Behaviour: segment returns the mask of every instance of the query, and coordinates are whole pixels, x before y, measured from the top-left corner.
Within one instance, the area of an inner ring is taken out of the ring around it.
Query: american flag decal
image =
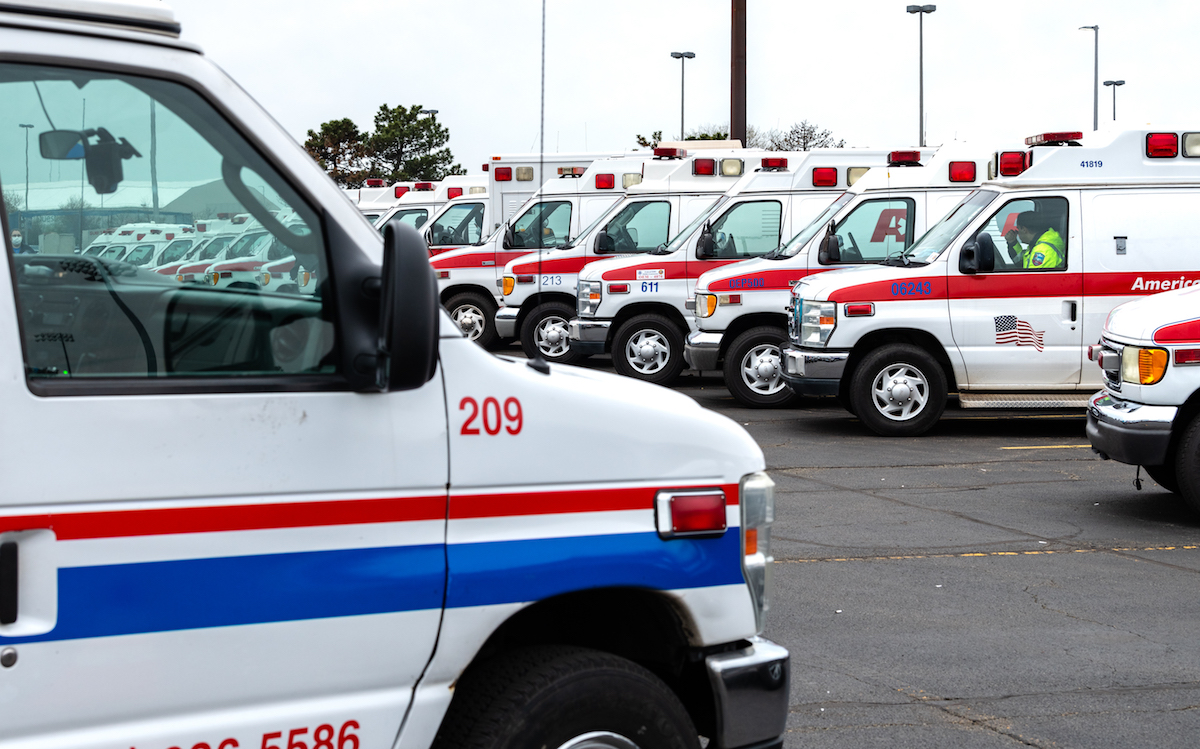
[[[1003,315],[994,317],[997,344],[1004,344],[1013,343],[1019,346],[1034,346],[1038,352],[1043,351],[1043,331],[1034,331],[1030,324],[1020,320],[1015,315]]]

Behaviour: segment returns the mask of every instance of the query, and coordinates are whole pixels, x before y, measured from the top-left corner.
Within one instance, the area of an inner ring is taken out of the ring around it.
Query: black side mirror
[[[597,253],[609,253],[614,251],[615,247],[615,241],[608,236],[607,229],[605,228],[598,232],[594,245],[594,251]]]
[[[960,252],[959,265],[959,272],[965,274],[974,274],[980,272],[990,272],[994,270],[995,260],[995,248],[993,238],[985,231],[981,231],[979,234],[965,242]]]
[[[377,385],[380,390],[408,390],[420,387],[433,378],[437,366],[440,307],[438,300],[437,281],[429,261],[427,248],[416,228],[390,221],[384,230],[384,249],[380,306]]]
[[[62,130],[53,130],[40,133],[39,138],[39,147],[42,158],[49,160],[66,160],[83,159],[85,155],[85,142],[84,134],[78,131]]]
[[[703,229],[697,244],[697,257],[702,258],[710,258],[715,257],[716,253],[715,248],[715,241],[712,232],[711,224],[706,224]]]
[[[842,242],[838,235],[830,233],[825,236],[821,241],[820,248],[818,254],[818,260],[820,264],[829,264],[841,262],[841,255],[840,251]]]
[[[513,249],[515,242],[515,233],[513,227],[510,225],[506,225],[504,230],[503,243],[503,249]]]

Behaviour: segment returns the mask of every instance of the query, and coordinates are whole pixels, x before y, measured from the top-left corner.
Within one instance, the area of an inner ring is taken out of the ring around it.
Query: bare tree
[[[821,129],[816,125],[805,120],[795,124],[786,132],[773,130],[766,134],[768,150],[783,151],[807,151],[816,148],[842,148],[846,145],[844,140],[835,139],[831,131]]]

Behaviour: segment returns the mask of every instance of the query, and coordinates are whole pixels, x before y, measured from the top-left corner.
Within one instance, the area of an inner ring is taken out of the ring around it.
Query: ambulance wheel
[[[724,377],[727,387],[736,400],[748,407],[760,408],[781,406],[789,403],[795,399],[795,395],[782,379],[782,347],[787,338],[786,330],[773,326],[759,326],[744,332],[735,339],[725,354],[724,367]]]
[[[684,367],[683,351],[684,341],[676,326],[666,317],[656,314],[644,314],[628,320],[617,331],[612,344],[612,356],[614,369],[620,374],[656,384],[666,385],[674,381]]]
[[[570,320],[575,314],[574,308],[562,302],[549,302],[536,306],[522,324],[520,334],[521,345],[525,355],[531,359],[538,353],[549,362],[568,364],[575,362],[580,358],[577,353],[571,350],[567,327]]]
[[[1200,418],[1193,418],[1184,431],[1174,457],[1176,476],[1179,492],[1193,512],[1200,514]]]
[[[495,311],[493,301],[476,292],[462,292],[451,297],[445,305],[455,325],[471,340],[486,348],[494,344],[498,340],[494,319]]]
[[[947,381],[941,365],[924,349],[908,344],[888,344],[868,354],[855,371],[851,380],[851,398],[855,414],[870,430],[887,437],[916,436],[928,431],[939,419],[944,409],[947,396]]]
[[[433,743],[433,749],[699,749],[698,735],[689,715],[675,694],[655,675],[631,661],[603,652],[564,646],[546,646],[518,650],[492,658],[468,669],[455,688],[455,695]]]
[[[1180,494],[1180,485],[1177,476],[1174,461],[1165,465],[1151,466],[1142,466],[1143,470],[1162,488],[1174,494]]]

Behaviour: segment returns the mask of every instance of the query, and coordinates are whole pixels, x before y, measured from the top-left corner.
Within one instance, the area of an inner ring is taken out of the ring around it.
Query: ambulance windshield
[[[963,199],[949,214],[925,233],[903,256],[907,260],[907,264],[926,264],[932,261],[945,250],[973,219],[997,197],[997,193],[990,191],[976,190]]]
[[[799,253],[804,246],[855,196],[847,191],[840,196],[797,235],[778,250],[763,256],[768,259],[779,259],[792,257]]]

